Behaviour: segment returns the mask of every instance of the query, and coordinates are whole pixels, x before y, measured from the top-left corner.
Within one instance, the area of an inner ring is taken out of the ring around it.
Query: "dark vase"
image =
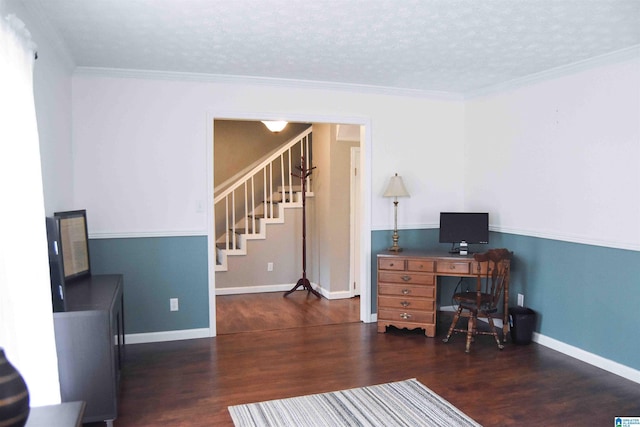
[[[0,347],[0,426],[7,427],[21,427],[26,424],[30,409],[29,402],[29,393],[25,382],[21,375],[5,357],[4,349]]]

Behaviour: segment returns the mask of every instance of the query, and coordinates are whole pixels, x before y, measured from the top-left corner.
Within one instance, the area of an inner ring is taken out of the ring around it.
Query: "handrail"
[[[297,136],[293,138],[284,144],[277,150],[248,172],[246,173],[240,178],[234,184],[217,195],[214,195],[214,204],[220,201],[234,190],[240,187],[250,177],[255,175],[255,174],[263,169],[272,162],[298,143],[307,136],[312,133],[312,127],[310,127]]]

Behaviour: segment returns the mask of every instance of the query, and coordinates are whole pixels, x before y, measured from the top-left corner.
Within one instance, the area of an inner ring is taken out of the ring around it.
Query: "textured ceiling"
[[[246,0],[22,0],[38,8],[64,38],[77,66],[275,78],[461,93],[465,93],[631,47],[640,45],[640,0]]]

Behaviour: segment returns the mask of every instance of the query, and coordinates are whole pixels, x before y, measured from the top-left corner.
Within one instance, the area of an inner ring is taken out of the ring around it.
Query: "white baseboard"
[[[640,384],[640,371],[627,366],[586,351],[574,346],[570,345],[549,337],[534,332],[533,337],[533,341],[537,343],[577,359],[589,364],[617,375]]]
[[[291,289],[295,286],[295,283],[288,284],[280,284],[257,286],[236,287],[224,288],[216,288],[216,295],[235,295],[257,293],[280,292],[285,292]]]
[[[351,298],[353,297],[350,291],[348,291],[326,292],[323,288],[317,288],[313,287],[317,290],[326,298],[330,300],[342,299],[346,299]]]
[[[207,338],[211,337],[210,332],[208,328],[198,328],[185,330],[132,334],[126,334],[125,338],[126,344],[136,344],[194,339]],[[228,295],[258,293],[277,292],[285,292],[290,290],[296,285],[292,283],[290,284],[281,284],[260,286],[229,288],[222,288],[216,289],[216,295]],[[352,297],[348,291],[332,292],[328,292],[324,289],[319,287],[311,282],[312,287],[327,299],[343,299]],[[299,288],[298,292],[305,292]]]
[[[589,364],[640,384],[640,371],[627,366],[586,351],[574,346],[562,342],[538,333],[534,331],[532,339],[534,342]],[[439,308],[440,311],[456,311],[456,306],[444,306]],[[496,327],[502,328],[502,321],[496,318],[495,323]],[[487,320],[480,319],[482,322]]]
[[[236,287],[228,288],[216,288],[216,295],[234,295],[258,293],[281,292],[285,292],[290,290],[297,284],[293,283],[288,284],[280,284],[257,286]],[[312,282],[311,286],[324,297],[330,300],[351,298],[352,296],[349,291],[344,291],[330,292]],[[297,290],[301,291],[302,289]]]
[[[127,334],[125,336],[125,340],[126,344],[135,344],[148,343],[172,341],[185,340],[189,339],[210,338],[210,332],[208,328],[197,328],[199,329],[194,329],[171,331],[153,332],[149,333]]]

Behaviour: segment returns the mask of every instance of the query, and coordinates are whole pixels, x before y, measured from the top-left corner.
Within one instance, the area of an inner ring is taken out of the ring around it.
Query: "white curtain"
[[[33,74],[35,47],[24,24],[14,15],[3,16],[0,12],[0,202],[2,206],[0,210],[0,346],[4,348],[6,356],[22,374],[29,389],[32,406],[57,403],[60,398],[52,314],[41,165],[33,86]]]

